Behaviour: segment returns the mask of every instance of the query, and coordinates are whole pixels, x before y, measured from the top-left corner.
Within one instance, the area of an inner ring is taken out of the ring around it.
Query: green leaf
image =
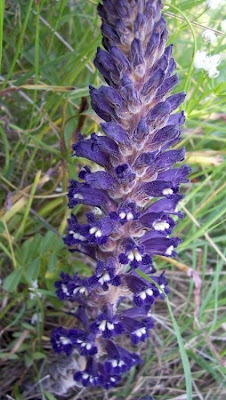
[[[31,262],[26,272],[26,278],[28,282],[30,282],[34,281],[38,278],[40,270],[41,263],[40,258],[36,258],[33,262]]]
[[[19,267],[11,273],[5,280],[3,284],[3,289],[8,291],[11,292],[15,291],[21,279],[23,270],[21,269],[23,268]]]
[[[33,359],[37,360],[41,359],[46,358],[46,355],[44,353],[40,352],[34,352],[33,355]]]
[[[57,257],[55,253],[52,253],[49,260],[48,267],[48,272],[56,272],[57,270]]]
[[[53,246],[54,245],[55,247],[56,240],[57,238],[55,233],[51,231],[49,231],[42,239],[40,246],[40,254],[42,255],[50,250]]]

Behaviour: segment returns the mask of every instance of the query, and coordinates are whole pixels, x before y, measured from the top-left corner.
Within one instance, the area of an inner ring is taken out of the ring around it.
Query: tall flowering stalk
[[[86,214],[86,223],[80,223],[74,215],[68,220],[69,228],[65,241],[71,251],[78,251],[86,256],[95,269],[91,277],[70,276],[64,273],[56,284],[58,298],[64,301],[74,302],[79,305],[74,315],[78,319],[80,328],[72,329],[57,328],[53,331],[52,342],[54,350],[69,355],[75,352],[86,358],[86,365],[82,371],[75,372],[74,380],[85,386],[100,385],[107,389],[117,384],[122,374],[141,362],[140,356],[124,347],[121,336],[126,334],[134,347],[146,340],[153,325],[150,311],[153,303],[164,296],[155,284],[140,278],[138,269],[144,272],[168,294],[167,283],[164,274],[157,275],[151,259],[156,255],[176,257],[175,249],[181,240],[170,235],[176,223],[173,217],[183,217],[176,207],[182,196],[178,194],[179,184],[187,181],[189,166],[173,168],[174,164],[184,159],[185,149],[173,150],[168,149],[180,140],[180,127],[184,120],[184,112],[174,113],[185,97],[185,93],[169,94],[178,82],[178,76],[174,72],[176,65],[172,55],[172,45],[166,47],[167,35],[166,23],[161,13],[162,3],[158,0],[103,0],[103,4],[99,4],[98,11],[102,21],[103,49],[98,48],[94,63],[108,84],[97,89],[91,86],[90,91],[92,108],[103,121],[100,125],[103,133],[93,134],[86,139],[81,135],[78,142],[73,145],[74,155],[96,163],[100,167],[93,173],[90,165],[83,168],[79,174],[80,181],[71,180],[69,188],[69,207],[73,209],[77,204],[84,204],[94,209]]]

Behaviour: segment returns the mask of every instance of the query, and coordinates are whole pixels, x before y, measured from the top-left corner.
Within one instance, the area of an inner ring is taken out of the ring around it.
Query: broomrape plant
[[[151,308],[155,301],[164,298],[163,292],[168,293],[166,275],[156,273],[152,260],[155,255],[175,257],[180,239],[171,236],[175,223],[175,216],[182,218],[182,213],[176,208],[183,195],[178,194],[180,183],[185,183],[190,170],[186,165],[174,169],[174,164],[184,160],[185,149],[169,150],[180,138],[180,127],[185,119],[183,111],[175,113],[185,97],[185,93],[169,94],[178,82],[178,76],[174,72],[176,65],[172,55],[172,45],[165,47],[168,35],[165,20],[161,13],[162,3],[158,0],[103,0],[103,4],[98,4],[98,12],[102,20],[103,49],[98,48],[94,63],[108,84],[99,88],[90,87],[90,92],[92,108],[103,121],[100,125],[103,133],[93,133],[90,138],[79,137],[79,141],[73,145],[73,154],[98,164],[99,168],[93,172],[88,164],[79,173],[79,181],[71,180],[68,195],[71,210],[80,203],[92,208],[86,215],[87,222],[82,225],[73,214],[68,221],[69,229],[64,241],[71,251],[78,251],[90,260],[94,268],[92,277],[71,276],[61,272],[61,279],[56,282],[57,295],[61,301],[74,302],[79,305],[74,315],[79,322],[79,328],[73,329],[58,328],[53,331],[51,342],[56,353],[64,352],[69,356],[75,353],[87,358],[84,370],[74,372],[74,380],[85,386],[101,386],[107,389],[117,384],[123,374],[141,362],[140,355],[123,347],[120,336],[126,335],[135,347],[146,340],[154,324],[151,315]],[[151,277],[152,283],[140,277],[138,270]]]

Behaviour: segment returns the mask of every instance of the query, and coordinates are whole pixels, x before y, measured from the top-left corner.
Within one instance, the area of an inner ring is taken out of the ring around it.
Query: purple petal
[[[119,124],[111,122],[113,123],[102,123],[101,126],[105,134],[110,138],[114,140],[119,143],[128,145],[129,143],[129,137],[125,130],[119,125]]]
[[[142,190],[150,196],[155,197],[159,197],[171,195],[177,192],[178,191],[178,187],[174,185],[174,183],[166,181],[160,180],[155,180],[157,181],[152,181],[141,186]]]
[[[184,160],[185,154],[185,148],[183,148],[179,150],[172,150],[165,152],[164,152],[161,154],[156,158],[156,165],[162,169],[166,169],[170,167],[176,163]]]
[[[171,169],[160,173],[158,175],[158,179],[165,180],[163,181],[168,181],[172,182],[172,185],[177,185],[180,183],[186,183],[189,181],[187,177],[190,173],[191,172],[191,168],[189,166],[185,165],[181,166],[183,167]]]
[[[83,157],[95,162],[96,163],[102,166],[108,166],[109,164],[109,156],[99,149],[97,145],[94,143],[92,139],[81,140],[77,143],[75,143],[72,147],[74,151],[73,155],[75,155],[78,157]]]
[[[101,189],[106,190],[111,188],[115,185],[117,184],[117,183],[114,177],[108,173],[104,171],[97,171],[99,172],[89,173],[85,174],[84,178],[83,178],[86,182],[88,184],[94,188],[97,189]]]
[[[178,108],[180,105],[184,100],[186,96],[187,95],[183,92],[177,94],[175,94],[169,97],[168,96],[167,102],[170,106],[170,112],[171,112]]]

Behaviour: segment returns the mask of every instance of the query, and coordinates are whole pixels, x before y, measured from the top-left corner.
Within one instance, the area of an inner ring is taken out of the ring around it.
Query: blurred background
[[[50,365],[57,362],[49,341],[51,330],[57,326],[73,327],[75,322],[55,296],[54,283],[61,271],[86,275],[90,272],[85,260],[68,252],[62,241],[70,212],[67,206],[67,187],[70,178],[76,178],[84,160],[72,157],[71,145],[77,140],[80,130],[85,136],[98,131],[98,119],[90,107],[88,85],[100,86],[103,80],[94,68],[93,61],[97,46],[101,45],[100,20],[96,11],[97,0],[81,0],[0,0],[0,55],[3,61],[0,73],[0,180],[1,184],[0,199],[0,344],[0,399],[59,399],[47,390],[39,390],[39,383],[45,374],[50,373]],[[170,288],[169,301],[190,363],[192,386],[192,399],[217,400],[225,398],[223,386],[225,361],[225,286],[224,257],[225,227],[224,222],[226,190],[225,178],[226,86],[226,1],[174,0],[164,3],[163,11],[169,27],[169,43],[174,43],[174,55],[180,80],[176,91],[185,90],[188,96],[183,106],[186,116],[182,142],[175,147],[187,146],[186,162],[192,167],[191,181],[182,188],[185,197],[180,206],[185,218],[178,223],[175,234],[184,240],[179,249],[177,260],[155,257],[155,265],[158,270],[166,270]],[[152,310],[156,325],[148,344],[140,346],[146,363],[125,377],[120,386],[105,394],[100,388],[92,391],[82,390],[69,393],[69,399],[123,399],[134,400],[149,394],[156,400],[187,400],[186,383],[181,354],[178,344],[178,335],[166,304],[159,301]],[[81,206],[73,210],[76,215],[83,215],[85,211]]]

